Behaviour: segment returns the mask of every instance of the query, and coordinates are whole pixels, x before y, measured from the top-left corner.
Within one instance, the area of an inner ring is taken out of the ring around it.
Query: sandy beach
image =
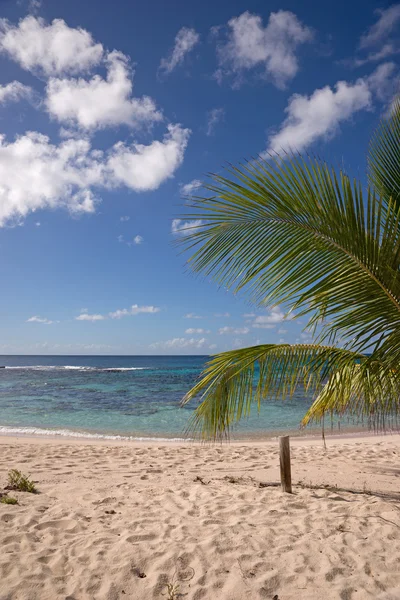
[[[279,600],[317,600],[400,599],[400,435],[329,440],[325,451],[320,439],[297,439],[292,442],[293,495],[283,494],[279,487],[260,485],[279,481],[278,441],[211,446],[147,443],[89,442],[81,440],[0,437],[0,487],[6,486],[8,469],[17,468],[32,477],[41,493],[8,492],[19,499],[18,506],[0,504],[0,600],[115,600],[125,598],[152,600],[165,598],[244,600],[261,598]]]

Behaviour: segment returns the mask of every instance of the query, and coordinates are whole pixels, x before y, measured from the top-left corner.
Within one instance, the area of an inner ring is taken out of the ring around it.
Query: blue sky
[[[365,2],[264,1],[216,0],[212,3],[154,0],[139,2],[87,0],[0,2],[0,132],[0,275],[3,289],[0,298],[0,354],[206,354],[251,344],[310,341],[302,322],[284,319],[284,309],[256,310],[246,302],[187,272],[184,259],[172,242],[183,234],[185,199],[210,172],[220,171],[226,162],[236,163],[262,152],[290,147],[317,153],[364,181],[366,151],[369,137],[379,118],[388,110],[399,81],[400,4]]]

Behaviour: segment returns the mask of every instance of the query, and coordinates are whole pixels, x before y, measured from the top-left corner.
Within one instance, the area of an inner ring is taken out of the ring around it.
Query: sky
[[[0,354],[208,354],[254,344],[310,342],[303,320],[286,318],[284,308],[255,309],[245,297],[235,296],[208,280],[190,273],[176,243],[190,222],[185,217],[191,195],[201,192],[201,184],[211,174],[267,151],[290,149],[315,153],[365,183],[366,152],[371,132],[388,110],[399,85],[400,4],[370,1],[338,2],[246,0],[215,0],[211,3],[156,0],[137,2],[93,0],[0,0],[0,280]]]

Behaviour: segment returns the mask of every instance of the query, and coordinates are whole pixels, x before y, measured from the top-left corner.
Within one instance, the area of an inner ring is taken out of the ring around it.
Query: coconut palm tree
[[[318,159],[292,153],[253,160],[239,167],[229,166],[225,175],[212,175],[210,182],[203,187],[208,193],[194,199],[191,218],[202,222],[186,232],[183,243],[190,254],[188,263],[192,269],[214,279],[219,285],[235,293],[242,292],[258,307],[286,306],[289,316],[307,318],[307,329],[313,331],[315,341],[311,344],[264,344],[217,354],[210,359],[199,381],[185,396],[183,404],[196,397],[201,399],[188,428],[211,440],[227,435],[232,425],[248,414],[252,403],[269,399],[290,397],[299,384],[313,394],[313,403],[303,418],[302,425],[321,420],[326,413],[367,416],[380,426],[400,408],[400,101],[395,101],[390,116],[381,122],[371,141],[368,157],[368,185],[364,186]]]

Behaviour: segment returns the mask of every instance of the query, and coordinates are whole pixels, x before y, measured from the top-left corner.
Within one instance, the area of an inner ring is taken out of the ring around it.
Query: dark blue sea
[[[185,393],[196,383],[207,359],[205,356],[0,356],[0,364],[6,368],[0,368],[0,432],[50,434],[96,437],[126,437],[138,439],[157,438],[182,438],[189,418],[196,405],[195,401],[181,409],[180,402]],[[297,430],[302,417],[311,402],[300,389],[290,402],[264,402],[259,414],[255,408],[250,416],[235,428],[234,437],[246,438],[267,436],[277,432]]]

